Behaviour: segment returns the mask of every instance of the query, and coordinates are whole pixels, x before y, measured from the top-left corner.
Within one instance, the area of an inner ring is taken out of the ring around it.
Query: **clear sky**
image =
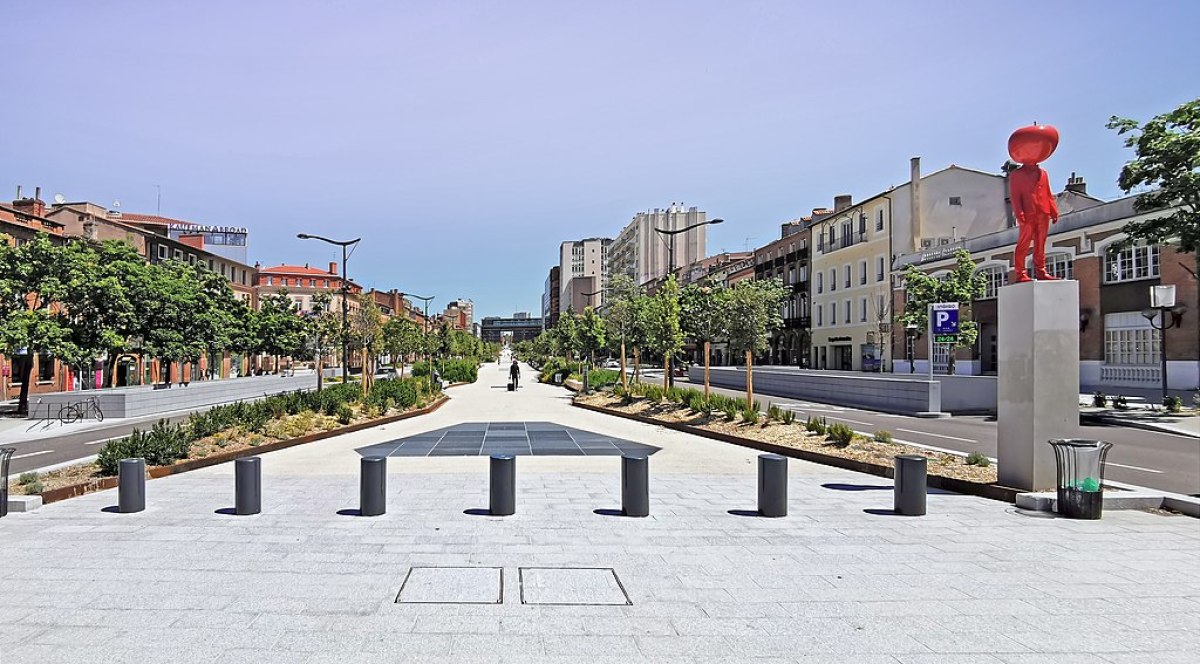
[[[562,240],[614,235],[638,211],[684,201],[728,221],[709,233],[709,253],[766,244],[785,222],[848,192],[858,199],[907,180],[909,156],[921,155],[926,173],[953,163],[995,171],[1004,160],[1007,135],[1033,120],[1058,126],[1063,143],[1046,166],[1057,190],[1075,170],[1101,198],[1116,197],[1116,173],[1129,154],[1103,124],[1112,113],[1144,119],[1200,95],[1200,59],[1195,48],[1200,2],[967,2],[701,2],[614,1],[312,2],[122,2],[11,0],[2,4],[0,50],[0,196],[9,200],[18,185],[107,205],[120,199],[124,211],[154,213],[160,184],[163,214],[203,223],[251,227],[251,261],[323,264],[336,257],[334,247],[294,239],[297,231],[365,239],[349,264],[352,277],[368,286],[476,301],[477,317],[538,309],[544,281]]]

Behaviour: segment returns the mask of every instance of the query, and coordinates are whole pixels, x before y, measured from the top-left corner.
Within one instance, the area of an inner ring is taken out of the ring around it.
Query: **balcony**
[[[867,232],[861,231],[848,235],[844,235],[829,242],[818,241],[817,249],[821,254],[826,254],[858,244],[867,242]]]

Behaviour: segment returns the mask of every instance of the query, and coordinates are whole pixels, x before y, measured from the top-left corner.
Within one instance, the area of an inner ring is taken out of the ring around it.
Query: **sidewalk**
[[[1200,414],[1193,410],[1175,414],[1166,412],[1154,401],[1130,401],[1127,409],[1101,408],[1092,406],[1092,396],[1087,394],[1080,394],[1080,412],[1081,420],[1090,420],[1106,424],[1151,430],[1185,436],[1200,438]]]
[[[1193,519],[1132,511],[1110,512],[1100,521],[1071,521],[1019,512],[1007,504],[949,493],[931,493],[927,517],[894,517],[890,481],[790,460],[790,516],[770,520],[756,517],[756,453],[747,449],[570,407],[567,390],[531,382],[509,394],[504,367],[483,365],[478,383],[449,390],[453,400],[431,415],[263,455],[263,514],[243,518],[216,513],[232,504],[233,468],[228,464],[148,482],[146,512],[124,515],[101,511],[116,503],[115,490],[93,494],[0,519],[0,651],[14,661],[261,662],[592,662],[631,663],[768,662],[930,664],[937,662],[1099,662],[1113,664],[1191,662],[1200,646],[1200,584],[1193,569],[1200,531]],[[619,460],[614,457],[517,457],[517,514],[503,519],[486,516],[488,459],[480,457],[389,458],[388,513],[375,519],[344,515],[358,505],[358,450],[448,425],[491,421],[548,421],[662,448],[651,457],[651,517],[636,520],[611,515],[620,505]]]

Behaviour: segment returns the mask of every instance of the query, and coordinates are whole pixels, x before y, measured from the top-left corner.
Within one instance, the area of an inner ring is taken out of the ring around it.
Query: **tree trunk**
[[[753,380],[752,376],[753,354],[752,350],[746,350],[746,371],[747,407],[753,407]]]
[[[710,355],[711,347],[709,341],[705,341],[704,344],[704,397],[706,401],[709,399],[710,393]]]
[[[32,377],[33,363],[33,357],[32,353],[28,352],[22,356],[17,356],[23,358],[20,368],[21,384],[19,395],[17,415],[29,415],[29,396],[30,382]]]
[[[321,391],[323,387],[323,370],[322,363],[323,357],[318,350],[314,364],[317,375],[317,392]]]
[[[669,386],[672,368],[672,359],[670,354],[664,354],[663,359],[664,370],[663,385],[663,389],[665,390],[669,388]]]
[[[640,347],[635,346],[633,351],[634,361],[634,382],[640,382]]]
[[[621,383],[624,390],[628,390],[628,384],[626,374],[626,352],[624,340],[622,339],[620,346],[620,361]]]

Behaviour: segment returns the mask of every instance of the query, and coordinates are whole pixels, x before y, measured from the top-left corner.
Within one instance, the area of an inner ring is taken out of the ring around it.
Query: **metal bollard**
[[[758,457],[758,507],[760,515],[766,517],[783,517],[787,515],[787,457],[775,454],[763,454]]]
[[[490,456],[490,479],[489,512],[495,516],[507,516],[515,513],[515,457],[508,455],[497,455]]]
[[[926,514],[927,479],[927,457],[920,455],[899,455],[895,457],[894,490],[894,510],[897,514],[912,516],[922,516]]]
[[[141,458],[120,460],[118,472],[118,513],[133,513],[143,511],[145,507],[145,460]]]
[[[257,457],[249,457],[235,460],[235,514],[240,515],[249,515],[261,513],[261,459]]]
[[[649,491],[648,460],[647,456],[636,456],[622,455],[621,463],[622,510],[625,516],[636,517],[644,517],[649,515]]]
[[[6,516],[8,512],[7,502],[8,500],[8,494],[10,461],[15,452],[15,448],[0,448],[0,517]]]
[[[360,516],[374,516],[383,515],[386,510],[386,457],[373,456],[361,459],[360,500]]]

